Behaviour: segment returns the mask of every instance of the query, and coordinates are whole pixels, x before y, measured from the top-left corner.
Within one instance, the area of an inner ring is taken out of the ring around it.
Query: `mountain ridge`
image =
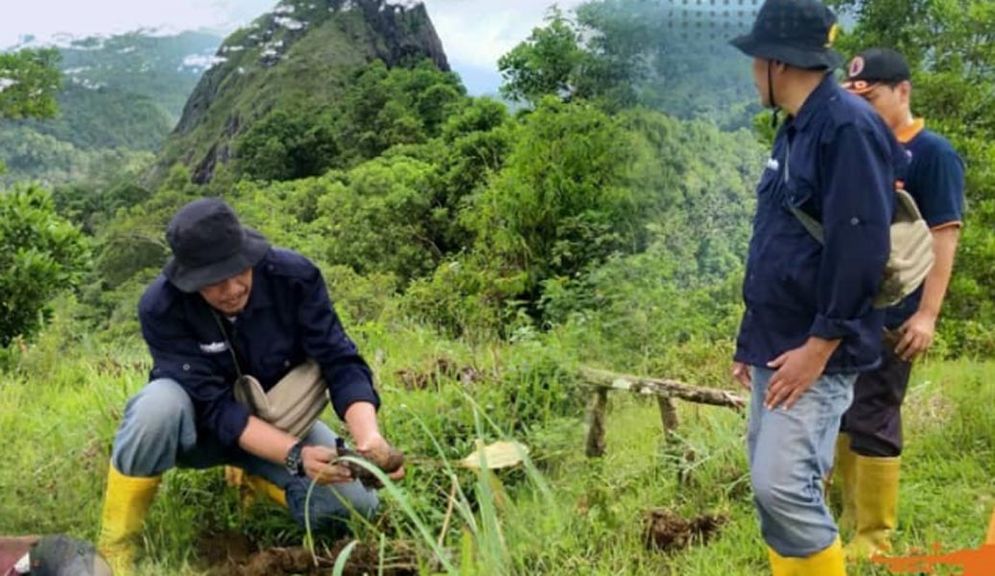
[[[161,179],[169,168],[178,162],[188,167],[195,182],[204,183],[211,180],[218,165],[229,162],[233,155],[233,142],[246,128],[272,110],[291,102],[296,107],[326,108],[342,94],[351,75],[376,60],[382,60],[391,68],[428,58],[443,72],[450,69],[442,44],[423,3],[410,1],[390,2],[383,0],[283,0],[272,10],[227,37],[214,55],[215,65],[204,74],[183,108],[183,112],[149,178],[152,183]]]

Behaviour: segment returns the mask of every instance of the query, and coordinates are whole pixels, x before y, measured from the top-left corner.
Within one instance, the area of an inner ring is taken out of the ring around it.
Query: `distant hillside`
[[[179,117],[186,101],[204,72],[213,63],[213,56],[223,38],[215,33],[188,31],[173,35],[162,35],[153,30],[138,30],[130,33],[108,37],[64,38],[58,43],[62,61],[61,66],[67,86],[77,86],[93,90],[103,89],[120,91],[149,98],[169,115],[174,123]]]
[[[423,4],[407,0],[395,4],[383,0],[283,0],[273,11],[258,18],[248,27],[238,30],[226,39],[213,58],[215,65],[202,78],[186,104],[181,119],[166,145],[151,179],[156,180],[176,161],[186,165],[197,183],[211,180],[218,164],[227,162],[233,155],[232,141],[266,114],[279,109],[322,109],[334,104],[343,93],[353,75],[375,60],[382,60],[390,67],[430,59],[442,70],[449,71],[449,66],[441,42]]]
[[[10,122],[0,125],[0,157],[7,165],[6,181],[33,179],[55,184],[85,177],[103,163],[119,161],[122,155],[137,152],[153,152],[159,149],[179,117],[185,102],[203,73],[213,61],[212,56],[221,41],[220,36],[199,32],[187,32],[171,36],[160,36],[145,30],[117,36],[76,39],[64,38],[59,42],[64,88],[58,96],[59,115],[51,120]]]

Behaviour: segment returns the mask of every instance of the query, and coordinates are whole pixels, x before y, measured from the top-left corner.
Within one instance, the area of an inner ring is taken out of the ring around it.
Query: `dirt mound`
[[[644,541],[647,549],[669,552],[685,549],[693,543],[706,544],[728,520],[728,516],[706,514],[691,519],[687,519],[667,509],[655,509],[646,513],[646,526],[644,534]]]

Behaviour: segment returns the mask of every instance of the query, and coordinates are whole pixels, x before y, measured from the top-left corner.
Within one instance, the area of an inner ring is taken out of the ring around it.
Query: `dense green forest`
[[[503,99],[470,96],[447,62],[425,8],[383,7],[381,0],[283,0],[275,10],[222,41],[202,34],[152,40],[133,35],[109,40],[98,50],[26,51],[0,55],[0,75],[23,80],[0,93],[0,156],[8,166],[0,201],[0,427],[19,466],[0,473],[0,486],[14,486],[19,497],[0,504],[0,533],[66,531],[93,538],[110,442],[126,398],[144,383],[149,363],[137,329],[136,300],[168,258],[164,227],[176,209],[197,196],[222,196],[273,243],[300,251],[321,266],[344,324],[372,365],[385,399],[385,432],[409,454],[450,463],[468,454],[477,439],[513,438],[530,446],[531,461],[497,480],[435,464],[414,465],[404,485],[404,503],[438,535],[462,574],[756,574],[765,566],[750,503],[739,415],[682,405],[683,432],[659,442],[659,415],[644,401],[618,399],[610,432],[609,458],[595,462],[583,460],[583,415],[588,396],[575,370],[585,364],[729,389],[728,370],[741,309],[740,289],[758,178],[768,155],[748,62],[724,43],[752,19],[752,12],[687,27],[670,3],[651,0],[589,0],[570,12],[551,10],[545,22],[500,60]],[[967,159],[969,212],[937,344],[917,374],[910,445],[925,461],[949,445],[971,446],[960,467],[911,467],[904,549],[935,541],[968,548],[982,528],[977,500],[990,505],[995,443],[990,380],[995,343],[995,147],[988,136],[994,127],[995,7],[985,0],[835,0],[855,24],[840,40],[846,54],[876,43],[900,48],[915,66],[914,108]],[[254,547],[301,543],[301,534],[271,509],[241,510],[218,474],[181,472],[170,475],[146,531],[147,574],[201,574],[209,562],[200,537],[232,530],[249,534]],[[685,553],[662,554],[645,547],[642,514],[657,504],[689,514],[715,510],[729,522],[715,544]],[[415,548],[427,574],[433,555],[401,504],[391,499],[386,520],[357,532],[375,550],[380,537]],[[201,77],[176,70],[176,58],[216,48],[219,61]],[[462,496],[455,520],[445,513],[453,485]],[[30,77],[43,87],[45,98],[23,98]],[[150,69],[130,56],[159,54]],[[962,490],[966,501],[940,498],[949,489]],[[89,67],[85,82],[69,70]]]

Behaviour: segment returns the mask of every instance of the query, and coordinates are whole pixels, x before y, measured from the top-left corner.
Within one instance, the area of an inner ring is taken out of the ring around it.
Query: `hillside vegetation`
[[[749,63],[720,44],[741,19],[684,40],[666,1],[590,0],[571,12],[555,12],[501,60],[506,101],[469,96],[448,62],[424,6],[369,0],[288,0],[220,43],[214,67],[201,77],[162,147],[129,147],[141,138],[84,113],[72,125],[42,118],[15,124],[0,102],[0,135],[36,169],[66,175],[54,189],[24,182],[12,162],[11,183],[0,195],[0,303],[8,306],[0,330],[0,425],[9,465],[0,469],[0,534],[64,532],[95,539],[110,447],[127,398],[144,385],[151,367],[135,317],[138,298],[169,257],[163,231],[174,211],[195,197],[221,196],[275,244],[300,251],[320,265],[343,324],[371,365],[381,394],[384,434],[409,455],[408,476],[395,492],[384,492],[385,513],[371,524],[356,523],[353,561],[388,574],[666,574],[694,576],[756,575],[767,569],[745,462],[745,415],[729,409],[679,403],[677,432],[664,436],[656,400],[611,396],[604,458],[585,458],[586,410],[592,395],[579,373],[582,366],[663,377],[739,393],[727,375],[742,310],[740,291],[758,178],[768,156],[763,136],[751,129],[758,111]],[[994,52],[976,41],[995,25],[995,13],[984,0],[903,0],[913,16],[894,27],[894,0],[843,1],[856,24],[840,45],[847,53],[877,42],[901,46],[915,63],[916,107],[968,160],[969,216],[936,346],[915,369],[908,397],[899,554],[941,543],[947,550],[977,548],[995,500],[995,387],[995,201],[992,145]],[[145,529],[142,574],[217,575],[230,556],[305,543],[306,535],[276,507],[259,502],[247,509],[219,470],[169,472]],[[489,475],[457,466],[480,442],[518,441],[530,450],[523,465]],[[661,519],[699,519],[707,538],[677,522],[673,548],[650,546],[646,530]],[[86,170],[59,160],[59,145],[92,147]],[[130,99],[122,114],[163,107],[150,96]],[[851,574],[885,575],[883,568],[864,564]],[[716,65],[700,73],[688,55]],[[329,410],[324,421],[342,430]]]

